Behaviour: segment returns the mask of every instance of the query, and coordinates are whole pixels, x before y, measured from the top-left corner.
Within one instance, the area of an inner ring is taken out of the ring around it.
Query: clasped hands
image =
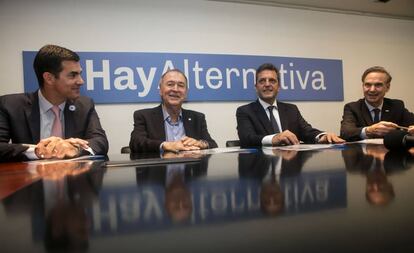
[[[288,130],[287,130],[275,135],[272,139],[272,146],[289,145],[296,145],[300,144],[300,142],[295,134]],[[318,143],[322,144],[323,143],[344,143],[345,141],[333,133],[325,133],[319,138]]]
[[[385,121],[381,121],[377,123],[365,128],[365,132],[368,137],[372,138],[379,137],[383,137],[388,133],[391,131],[396,129],[400,127],[396,124],[392,122]],[[410,125],[407,131],[408,131],[409,134],[414,134],[414,125]]]
[[[169,141],[163,142],[162,147],[163,150],[166,151],[176,152],[183,151],[187,151],[204,149],[208,148],[208,144],[206,141],[202,140],[197,140],[193,138],[185,136],[180,139],[181,140],[175,141]]]
[[[56,159],[72,158],[76,157],[80,155],[82,149],[88,149],[88,141],[76,138],[63,139],[59,137],[50,137],[40,141],[35,148],[35,153],[38,158],[45,159],[58,158]]]

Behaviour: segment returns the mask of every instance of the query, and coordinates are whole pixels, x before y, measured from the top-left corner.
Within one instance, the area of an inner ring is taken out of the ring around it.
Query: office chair
[[[236,147],[240,146],[240,141],[238,140],[229,140],[227,141],[226,142],[226,147]]]
[[[125,146],[121,148],[121,154],[129,154],[131,151],[129,146]]]

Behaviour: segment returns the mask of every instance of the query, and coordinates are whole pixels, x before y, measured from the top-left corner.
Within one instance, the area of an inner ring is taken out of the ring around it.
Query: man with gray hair
[[[375,66],[367,69],[362,76],[362,86],[364,98],[358,100],[345,105],[341,125],[341,137],[348,141],[356,141],[371,138],[383,138],[387,133],[400,127],[407,127],[410,134],[414,134],[414,114],[410,112],[406,109],[403,100],[385,98],[386,93],[390,90],[391,82],[392,78],[389,72],[384,68],[380,66]]]
[[[160,105],[154,108],[140,110],[134,111],[134,128],[132,132],[129,145],[132,153],[145,152],[157,152],[170,151],[175,152],[179,151],[204,149],[217,147],[216,143],[211,137],[208,131],[204,114],[195,111],[183,109],[182,105],[186,98],[188,92],[187,79],[183,72],[177,69],[171,69],[162,75],[159,87],[159,92],[162,100]]]

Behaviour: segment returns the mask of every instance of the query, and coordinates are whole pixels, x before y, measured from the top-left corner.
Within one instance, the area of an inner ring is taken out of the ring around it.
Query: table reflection
[[[71,250],[80,251],[88,250],[89,242],[90,227],[91,221],[88,212],[92,206],[92,202],[98,198],[98,194],[101,187],[104,173],[100,162],[87,161],[71,162],[65,162],[27,163],[28,170],[43,178],[40,181],[4,199],[3,204],[9,215],[23,215],[22,211],[27,211],[32,218],[33,232],[33,238],[37,241],[42,241],[46,250],[51,251]]]
[[[412,155],[408,152],[402,151],[388,151],[383,145],[369,144],[365,145],[356,145],[352,148],[348,148],[342,151],[342,155],[345,163],[346,169],[351,172],[357,172],[365,175],[366,179],[365,195],[368,203],[374,206],[386,206],[390,204],[395,197],[395,193],[393,184],[389,179],[390,175],[412,168],[414,159]]]
[[[170,164],[159,166],[136,167],[137,182],[138,186],[145,185],[151,183],[155,183],[164,187],[164,205],[166,213],[173,222],[184,222],[190,219],[193,207],[193,203],[191,191],[187,183],[196,177],[205,176],[207,173],[209,155],[202,155],[201,153],[194,151],[195,152],[175,153],[167,152],[162,154],[161,157],[166,159],[173,158],[181,158],[185,157],[190,158],[200,158],[200,162],[192,163],[186,163]]]

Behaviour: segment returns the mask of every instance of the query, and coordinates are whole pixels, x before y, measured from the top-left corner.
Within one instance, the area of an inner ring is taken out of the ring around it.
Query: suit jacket
[[[169,164],[164,165],[146,166],[136,167],[136,180],[138,185],[145,184],[159,184],[166,185],[167,177],[167,173],[169,168]],[[185,181],[190,181],[197,178],[201,178],[207,176],[208,167],[208,163],[211,156],[204,156],[200,158],[200,162],[183,163],[173,164],[175,166],[183,166],[184,170],[183,169],[183,174]]]
[[[348,141],[354,141],[361,140],[360,135],[363,128],[369,126],[373,124],[372,118],[368,108],[365,103],[365,99],[360,99],[360,100],[346,104],[344,107],[344,110],[341,123],[341,137]],[[384,98],[383,106],[381,113],[381,120],[392,122],[402,126],[414,125],[414,114],[408,111],[405,107],[403,101],[395,99]]]
[[[261,151],[253,153],[240,153],[238,157],[239,176],[245,178],[254,178],[262,180],[267,175],[270,173],[270,165],[272,164],[272,160],[276,161],[277,156],[270,156],[266,155]],[[290,160],[285,160],[281,155],[278,159],[282,159],[280,177],[289,177],[296,176],[300,175],[302,169],[304,165],[308,160],[315,152],[309,151],[298,152],[294,158]]]
[[[241,147],[258,147],[262,146],[261,140],[266,136],[274,133],[269,119],[261,104],[256,99],[256,101],[238,108],[236,113],[237,121],[237,127],[239,139],[240,139]],[[301,115],[296,105],[281,102],[277,102],[282,131],[287,130],[292,131],[298,138],[298,139],[307,143],[314,143],[316,136],[322,132],[319,130],[312,127]]]
[[[165,129],[162,109],[162,105],[156,106],[158,107],[148,109],[138,110],[134,112],[134,128],[132,132],[129,145],[132,153],[143,152],[160,152],[159,148],[162,142],[166,141]],[[183,124],[184,126],[186,136],[196,139],[201,139],[207,141],[210,148],[216,148],[217,144],[211,137],[208,131],[204,114],[195,111],[182,109]]]
[[[7,95],[0,97],[0,142],[9,142],[10,139],[13,143],[18,143],[37,144],[40,140],[40,117],[38,92],[32,93]],[[89,98],[81,96],[74,101],[67,101],[64,111],[65,127],[65,138],[80,138],[88,141],[91,148],[98,154],[106,154],[108,150],[108,142],[104,131],[101,126],[98,115],[95,109],[93,101]],[[75,110],[69,110],[69,107],[73,108],[74,105]]]
[[[18,161],[27,160],[26,155],[25,157],[24,153],[28,148],[29,147],[18,144],[12,144],[1,142],[0,143],[0,161]]]

